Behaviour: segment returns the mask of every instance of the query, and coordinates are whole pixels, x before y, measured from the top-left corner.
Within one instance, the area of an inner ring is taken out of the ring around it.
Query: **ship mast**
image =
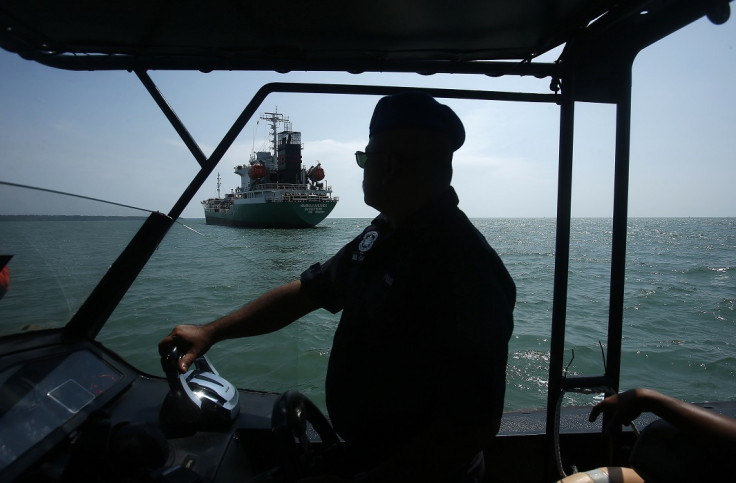
[[[278,148],[277,131],[278,133],[278,123],[288,122],[288,118],[286,118],[276,110],[276,112],[271,113],[267,112],[261,115],[260,119],[264,120],[269,122],[270,126],[273,147],[272,154],[273,159],[275,160],[277,156]]]
[[[220,174],[218,171],[217,182],[217,197],[219,200],[220,196],[220,192],[221,182]]]

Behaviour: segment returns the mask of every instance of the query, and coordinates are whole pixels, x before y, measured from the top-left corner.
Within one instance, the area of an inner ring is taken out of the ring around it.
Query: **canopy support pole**
[[[626,249],[630,155],[631,101],[631,62],[625,75],[620,76],[626,81],[621,83],[617,102],[616,121],[616,136],[614,196],[612,231],[612,249],[608,333],[607,360],[605,374],[613,391],[619,391],[622,338],[626,253]]]
[[[562,101],[560,115],[560,132],[556,240],[554,282],[548,387],[546,430],[548,452],[546,468],[549,468],[548,474],[556,474],[556,463],[554,439],[555,425],[557,420],[556,411],[558,398],[562,397],[563,387],[562,369],[563,365],[569,264],[569,251],[571,216],[571,203],[574,129],[574,111],[575,105],[574,88],[571,76],[566,78],[562,88]]]

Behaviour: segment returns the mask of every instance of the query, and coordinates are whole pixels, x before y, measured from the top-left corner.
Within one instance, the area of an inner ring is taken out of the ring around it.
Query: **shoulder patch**
[[[372,230],[363,235],[363,237],[358,246],[359,252],[364,253],[370,250],[376,241],[379,235],[378,231]]]

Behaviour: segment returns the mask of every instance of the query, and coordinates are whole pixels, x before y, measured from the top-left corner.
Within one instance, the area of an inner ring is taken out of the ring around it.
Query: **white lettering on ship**
[[[305,203],[298,206],[306,212],[312,214],[320,214],[324,213],[327,206],[328,205],[324,203],[314,204],[309,204]]]

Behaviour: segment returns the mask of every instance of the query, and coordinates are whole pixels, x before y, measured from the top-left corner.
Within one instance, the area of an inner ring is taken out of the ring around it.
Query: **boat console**
[[[81,342],[70,345],[48,346],[22,351],[0,368],[0,481],[161,481],[165,482],[288,481],[310,470],[327,440],[333,448],[339,443],[328,422],[314,405],[298,393],[277,394],[238,390],[218,374],[206,358],[200,358],[186,374],[171,373],[171,368],[178,358],[176,351],[162,356],[162,365],[167,372],[167,379],[140,374],[112,353],[93,343]]]

